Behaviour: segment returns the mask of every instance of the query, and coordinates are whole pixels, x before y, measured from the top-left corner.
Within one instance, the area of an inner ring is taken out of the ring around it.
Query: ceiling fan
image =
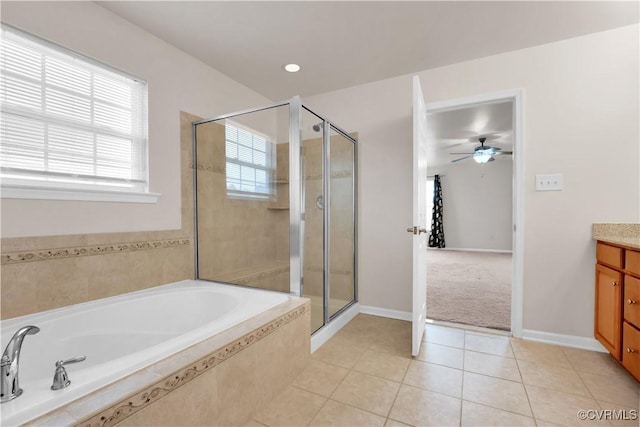
[[[479,137],[478,140],[480,143],[480,145],[475,147],[473,153],[449,153],[452,154],[463,154],[466,156],[456,159],[455,159],[450,162],[457,162],[468,158],[472,158],[478,163],[483,164],[495,160],[494,155],[511,155],[513,151],[505,151],[498,147],[484,146],[484,144],[488,137]]]

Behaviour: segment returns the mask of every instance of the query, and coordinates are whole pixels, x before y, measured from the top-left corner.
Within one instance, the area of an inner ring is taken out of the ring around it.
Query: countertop
[[[604,242],[636,249],[640,249],[640,224],[636,223],[594,223],[592,226],[592,233],[593,239]]]

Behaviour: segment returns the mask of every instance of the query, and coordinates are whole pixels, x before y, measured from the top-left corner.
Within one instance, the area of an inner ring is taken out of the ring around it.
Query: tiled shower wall
[[[193,226],[191,122],[199,118],[181,112],[181,162],[182,224],[179,230],[140,232],[8,238],[1,239],[0,306],[1,318],[5,319],[138,290],[193,277]]]

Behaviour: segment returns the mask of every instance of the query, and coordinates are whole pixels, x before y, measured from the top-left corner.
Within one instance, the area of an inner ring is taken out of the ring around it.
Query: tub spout
[[[23,341],[26,335],[32,335],[37,333],[41,330],[35,326],[26,326],[19,329],[13,336],[7,345],[2,356],[0,364],[1,370],[1,380],[0,403],[4,403],[20,396],[23,390],[19,386],[19,359]]]

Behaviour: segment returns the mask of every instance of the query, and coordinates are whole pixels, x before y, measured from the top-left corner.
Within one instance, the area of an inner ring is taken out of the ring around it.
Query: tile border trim
[[[0,265],[4,265],[53,260],[99,255],[159,249],[187,246],[191,245],[191,238],[180,238],[178,239],[172,239],[111,244],[82,246],[26,251],[21,251],[2,253],[0,260]]]
[[[87,418],[75,424],[74,427],[107,427],[115,425],[132,415],[138,412],[174,390],[201,375],[255,343],[275,332],[284,326],[301,317],[310,310],[310,302],[307,303],[290,311],[268,323],[216,350],[206,356],[195,361],[138,392],[126,398],[95,415]]]

